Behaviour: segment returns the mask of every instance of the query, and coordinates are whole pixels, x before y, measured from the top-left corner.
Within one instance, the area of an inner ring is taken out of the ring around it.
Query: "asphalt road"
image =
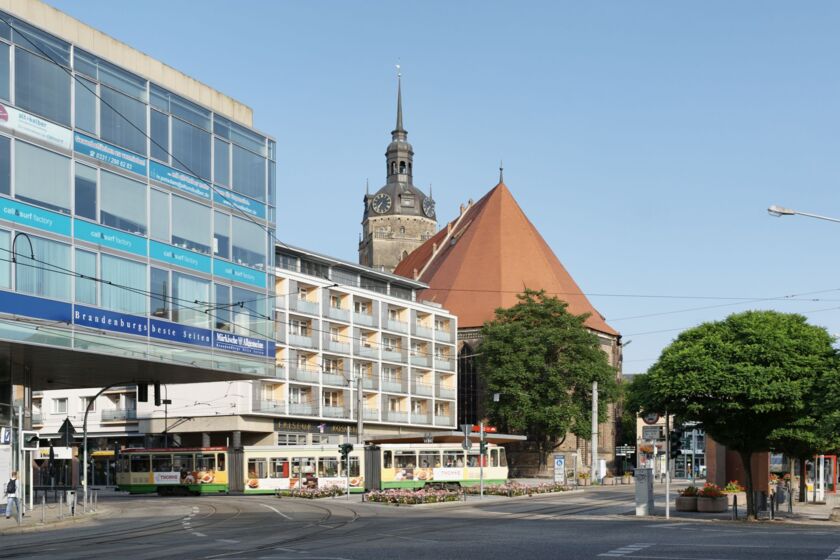
[[[840,560],[840,531],[830,524],[801,525],[776,523],[668,521],[632,517],[632,488],[601,488],[581,493],[520,499],[499,499],[421,508],[382,506],[338,499],[308,500],[237,496],[188,498],[128,497],[104,501],[103,513],[93,522],[20,535],[3,535],[0,558],[54,559],[111,558],[119,559],[318,560],[514,558],[525,559],[600,559],[611,558],[692,560],[791,559]]]

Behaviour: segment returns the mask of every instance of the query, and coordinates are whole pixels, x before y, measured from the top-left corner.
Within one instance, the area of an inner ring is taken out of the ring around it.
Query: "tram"
[[[123,449],[118,460],[117,485],[120,490],[132,493],[187,494],[204,494],[238,492],[249,494],[274,494],[280,490],[338,487],[354,493],[391,488],[418,489],[429,487],[454,487],[478,485],[483,466],[485,484],[503,484],[509,477],[505,449],[491,443],[482,457],[477,446],[465,452],[458,443],[383,443],[364,447],[358,446],[350,453],[346,466],[336,445],[300,446],[249,446],[236,451],[223,447],[154,449]]]

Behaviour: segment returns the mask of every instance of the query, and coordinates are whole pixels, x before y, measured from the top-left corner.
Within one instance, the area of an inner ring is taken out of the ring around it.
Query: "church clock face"
[[[391,207],[391,198],[388,194],[380,193],[375,196],[372,202],[371,206],[376,212],[381,214],[387,212]]]
[[[433,200],[429,198],[425,198],[423,201],[422,208],[425,215],[430,218],[435,218],[435,205]]]

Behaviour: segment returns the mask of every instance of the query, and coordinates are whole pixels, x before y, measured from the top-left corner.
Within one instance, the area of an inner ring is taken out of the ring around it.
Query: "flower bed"
[[[436,503],[453,502],[461,500],[462,494],[458,492],[446,490],[386,490],[382,491],[370,491],[366,496],[366,501],[398,505],[410,505]]]
[[[501,485],[486,485],[483,492],[487,495],[495,495],[511,497],[538,494],[542,494],[567,491],[571,489],[567,486],[556,483],[541,483],[537,485],[530,486],[514,482],[509,482]],[[478,495],[480,492],[480,487],[476,485],[463,488],[465,493]]]
[[[324,488],[318,488],[312,489],[308,488],[287,490],[278,490],[277,495],[279,497],[291,497],[312,499],[342,496],[345,495],[345,490],[339,487],[328,487]]]

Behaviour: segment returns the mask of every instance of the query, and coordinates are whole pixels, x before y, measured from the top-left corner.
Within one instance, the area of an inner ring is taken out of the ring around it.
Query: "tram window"
[[[497,467],[498,465],[498,451],[497,449],[494,449],[490,450],[490,466],[493,467]]]
[[[194,463],[192,454],[175,454],[173,457],[173,461],[174,469],[185,474],[194,470]]]
[[[218,453],[217,456],[218,471],[224,471],[225,469],[225,455],[222,453]]]
[[[417,457],[415,451],[395,451],[395,464],[396,468],[414,468],[417,463]]]
[[[167,454],[168,455],[152,455],[152,472],[172,472],[172,456]]]
[[[267,466],[266,459],[262,458],[258,458],[254,459],[248,459],[248,473],[249,478],[267,478]]]
[[[418,463],[421,468],[436,468],[441,466],[440,459],[440,451],[420,451],[419,454],[419,463]]]
[[[128,461],[128,459],[124,457],[120,457],[117,462],[117,472],[129,472]]]
[[[356,477],[360,476],[360,464],[359,457],[355,457],[351,456],[349,459],[349,465],[350,469],[349,476],[352,477]]]
[[[150,468],[150,459],[149,455],[141,455],[130,455],[130,468],[131,472],[138,473],[149,472]]]
[[[387,451],[387,450],[383,452],[383,468],[393,468],[393,464],[392,459],[393,456],[392,451]]]
[[[315,457],[294,457],[292,460],[292,470],[293,474],[299,477],[303,475],[315,473],[316,461]]]
[[[272,458],[270,461],[270,469],[269,474],[271,478],[289,478],[289,463],[288,458]]]
[[[318,477],[337,477],[339,474],[339,465],[337,457],[321,457],[319,461]]]
[[[443,454],[444,457],[443,462],[444,467],[464,467],[463,456],[463,452],[459,451],[449,450],[451,451],[444,451]]]
[[[215,454],[196,454],[196,470],[201,471],[210,471],[215,470]]]
[[[503,448],[499,448],[499,465],[502,467],[508,467],[507,463],[505,449]]]

